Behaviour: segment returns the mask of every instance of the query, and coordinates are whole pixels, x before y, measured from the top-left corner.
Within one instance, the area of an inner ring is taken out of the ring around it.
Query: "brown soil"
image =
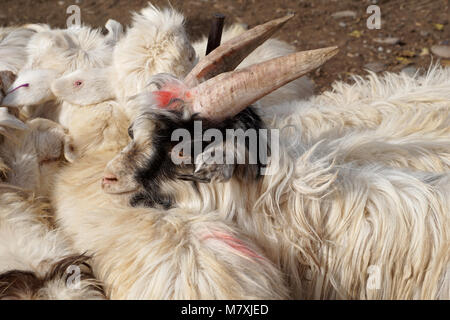
[[[212,14],[218,12],[226,15],[226,23],[238,22],[247,24],[251,27],[284,14],[290,11],[296,11],[296,15],[277,36],[302,50],[334,45],[340,46],[340,53],[331,61],[311,75],[318,86],[318,92],[329,88],[332,82],[338,79],[348,80],[350,74],[365,74],[364,65],[375,62],[384,70],[399,71],[410,65],[419,68],[428,66],[438,58],[427,52],[434,44],[447,44],[450,39],[449,12],[449,0],[271,0],[170,0],[172,6],[180,10],[187,18],[187,27],[193,40],[208,32]],[[63,0],[57,1],[35,0],[0,0],[0,25],[5,26],[29,23],[47,23],[55,27],[65,27],[67,17],[66,10],[69,5],[76,4],[80,6],[82,23],[100,28],[110,17],[126,25],[130,22],[130,11],[136,11],[146,6],[148,0]],[[375,2],[381,9],[382,24],[380,30],[368,30],[366,23],[370,14],[366,13],[366,8]],[[356,17],[334,19],[331,14],[349,9],[356,13]],[[375,38],[399,37],[399,44],[378,44]],[[153,0],[152,3],[159,6],[168,6],[168,0]],[[441,64],[450,66],[450,60],[442,60]]]

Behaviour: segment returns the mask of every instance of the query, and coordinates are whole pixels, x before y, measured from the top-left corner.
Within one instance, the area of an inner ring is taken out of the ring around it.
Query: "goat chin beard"
[[[129,195],[138,192],[138,189],[134,189],[125,191],[112,191],[105,188],[102,188],[105,193],[113,195],[119,195],[117,196],[124,195]]]
[[[128,206],[134,194],[135,194],[140,190],[138,189],[129,190],[123,191],[113,191],[105,189],[102,185],[102,188],[103,192],[107,195],[111,202],[115,204],[116,205],[124,206]]]

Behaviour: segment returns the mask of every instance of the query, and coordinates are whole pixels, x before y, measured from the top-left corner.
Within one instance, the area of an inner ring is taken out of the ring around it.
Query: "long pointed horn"
[[[235,115],[251,104],[268,94],[289,82],[298,78],[321,65],[334,56],[338,51],[338,47],[329,47],[327,48],[319,49],[294,53],[286,56],[277,58],[242,69],[231,72],[221,74],[211,79],[200,84],[188,92],[187,99],[190,100],[192,111],[198,113],[207,118],[215,120],[221,120]]]
[[[224,43],[214,50],[208,55],[202,58],[186,77],[184,83],[189,87],[193,87],[202,81],[207,80],[221,73],[234,70],[248,55],[269,38],[289,20],[295,15],[289,14],[282,18],[276,19],[255,27]]]

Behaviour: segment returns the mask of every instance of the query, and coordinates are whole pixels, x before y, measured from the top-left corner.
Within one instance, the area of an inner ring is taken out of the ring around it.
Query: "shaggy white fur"
[[[87,259],[81,256],[71,249],[70,242],[62,233],[56,230],[52,224],[50,203],[44,199],[42,191],[51,183],[51,176],[56,173],[64,156],[65,145],[69,143],[69,139],[63,129],[55,123],[42,119],[36,119],[28,123],[28,128],[20,133],[15,131],[16,138],[12,141],[8,138],[0,144],[0,157],[5,163],[4,177],[5,182],[0,184],[0,299],[102,299],[103,295],[92,275],[88,279],[84,276],[91,273],[84,264]],[[78,268],[81,277],[77,287],[71,287],[70,276],[72,272],[65,270],[70,266]]]
[[[26,28],[14,28],[0,28],[0,71],[10,71],[16,74],[23,67],[26,62],[27,58],[26,50],[25,49],[27,44],[30,39],[35,33],[33,30]]]
[[[71,106],[62,106],[54,101],[56,98],[50,88],[53,81],[63,75],[80,69],[101,68],[106,68],[111,65],[113,50],[115,42],[110,39],[120,38],[120,31],[114,23],[109,26],[115,34],[104,37],[99,30],[84,26],[76,26],[65,29],[56,29],[40,28],[38,33],[33,35],[26,46],[27,62],[18,75],[11,87],[12,89],[4,99],[2,104],[13,107],[19,107],[26,106],[22,110],[23,117],[28,118],[42,117],[57,121]]]
[[[188,39],[184,26],[184,16],[172,9],[159,9],[152,5],[150,5],[139,13],[134,13],[131,27],[127,31],[125,35],[117,44],[114,54],[114,62],[117,79],[114,85],[117,97],[128,97],[133,96],[145,90],[152,76],[158,73],[170,72],[182,78],[191,70],[195,61],[195,52]]]
[[[82,133],[84,140],[74,136],[75,141],[91,142],[95,136],[96,142],[84,149],[84,155],[62,171],[56,183],[53,196],[57,217],[63,230],[72,240],[76,249],[93,255],[94,271],[105,284],[107,295],[113,299],[277,299],[288,297],[282,274],[264,257],[263,253],[235,228],[223,221],[214,213],[198,215],[190,211],[165,212],[149,209],[136,209],[123,206],[120,200],[103,193],[100,182],[107,162],[127,144],[126,132],[129,124],[118,105],[91,122],[86,122],[86,117],[72,118],[70,131]],[[85,132],[92,125],[98,129]],[[95,105],[96,112],[100,112],[100,105]]]
[[[284,143],[279,161],[271,164],[273,173],[252,184],[235,181],[219,184],[201,185],[199,193],[180,182],[179,207],[204,212],[219,210],[224,218],[235,222],[254,239],[289,277],[293,296],[317,299],[351,298],[360,299],[449,299],[449,294],[449,223],[450,201],[447,196],[450,190],[449,164],[450,160],[450,97],[447,89],[450,84],[450,69],[433,68],[423,77],[387,74],[383,78],[372,74],[368,80],[358,79],[355,85],[337,83],[334,90],[312,99],[303,105],[295,115],[275,121],[274,126],[286,129],[281,139]]]
[[[295,114],[275,120],[274,127],[285,128],[280,162],[271,164],[273,175],[264,176],[260,181],[243,183],[233,179],[227,183],[201,184],[194,191],[189,183],[180,181],[175,189],[178,208],[161,212],[154,209],[127,209],[121,206],[122,197],[100,194],[99,179],[108,159],[117,154],[118,148],[100,156],[97,151],[64,172],[59,181],[55,201],[64,230],[73,238],[79,250],[97,250],[95,266],[108,286],[108,291],[114,298],[151,297],[191,298],[200,296],[176,286],[180,279],[163,277],[152,261],[139,271],[150,279],[146,286],[127,272],[136,269],[110,270],[107,260],[128,266],[140,256],[142,245],[135,245],[126,258],[116,256],[110,249],[112,240],[118,247],[127,246],[128,230],[142,225],[148,237],[145,246],[163,254],[164,258],[152,254],[156,261],[165,261],[161,270],[170,270],[171,261],[180,259],[193,266],[195,260],[167,254],[161,247],[179,246],[176,234],[196,234],[196,220],[220,216],[230,223],[234,223],[264,249],[265,254],[287,275],[292,297],[319,299],[351,298],[360,299],[448,299],[448,252],[449,200],[446,196],[450,190],[449,164],[450,106],[446,88],[450,81],[450,70],[433,68],[423,78],[388,74],[383,78],[373,75],[367,80],[359,79],[355,85],[336,84],[334,92],[313,98]],[[233,296],[253,297],[254,280],[244,263],[235,263],[244,284]],[[211,295],[201,297],[224,297],[221,286],[210,282],[207,287]],[[170,243],[151,232],[156,225],[177,241]],[[162,284],[157,276],[178,288],[169,295],[162,294]],[[280,297],[283,289],[260,279],[268,290]],[[191,244],[199,250],[210,250],[196,245],[198,239],[194,237]],[[108,231],[97,232],[106,222]],[[144,220],[145,212],[154,212]],[[227,237],[231,231],[223,225]]]
[[[279,96],[272,94],[260,101],[263,115],[276,116],[270,126],[282,129],[281,157],[268,166],[273,174],[251,183],[233,179],[225,183],[200,184],[195,191],[190,183],[180,181],[175,189],[177,208],[164,211],[123,206],[123,197],[103,193],[100,184],[106,164],[127,144],[128,115],[116,102],[106,102],[66,113],[63,123],[67,123],[75,140],[75,150],[82,157],[61,172],[52,195],[60,225],[77,250],[94,254],[94,267],[111,298],[239,298],[384,299],[450,299],[449,239],[450,185],[450,70],[433,67],[423,76],[386,74],[382,77],[370,73],[368,79],[356,78],[354,84],[336,83],[332,91],[306,101],[287,101],[305,96],[304,83],[300,81],[289,84]],[[62,31],[39,31],[40,40],[32,40],[28,46],[33,53],[28,66],[32,68],[75,70],[86,64],[104,71],[91,77],[98,83],[112,74],[114,96],[125,98],[145,91],[150,77],[159,72],[170,72],[182,78],[195,62],[195,53],[185,34],[182,15],[172,10],[160,10],[151,6],[134,15],[132,26],[118,43],[114,55],[114,67],[110,69],[111,40],[98,40],[98,32],[79,28],[90,54],[78,49],[83,44]],[[290,52],[291,48],[275,40],[269,40],[254,52],[242,65]],[[91,104],[99,101],[83,100],[73,94],[67,96],[75,104]],[[238,26],[225,31],[225,38],[243,31]],[[47,56],[54,51],[58,59],[40,59]],[[8,163],[5,159],[0,169],[7,170]],[[53,89],[59,94],[63,90],[55,85]]]

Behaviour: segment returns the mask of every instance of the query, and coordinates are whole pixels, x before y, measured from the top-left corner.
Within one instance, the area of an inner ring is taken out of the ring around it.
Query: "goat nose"
[[[112,184],[118,182],[118,180],[116,176],[112,174],[106,174],[103,178],[103,184]]]

